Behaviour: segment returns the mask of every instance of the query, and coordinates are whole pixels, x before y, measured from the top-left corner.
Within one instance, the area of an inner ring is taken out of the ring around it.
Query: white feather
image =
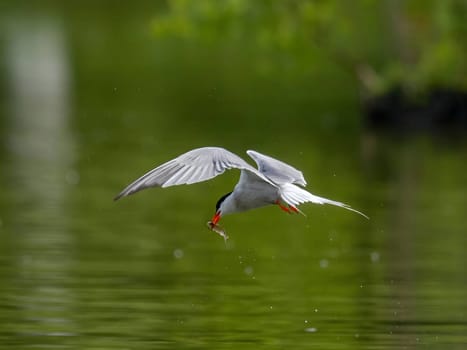
[[[344,203],[332,200],[314,195],[303,189],[299,187],[289,183],[290,184],[283,184],[280,188],[280,195],[282,200],[289,205],[296,207],[296,206],[307,202],[311,202],[317,204],[328,204],[340,207],[352,211],[361,215],[368,219],[370,219],[366,215],[352,208],[348,205]]]

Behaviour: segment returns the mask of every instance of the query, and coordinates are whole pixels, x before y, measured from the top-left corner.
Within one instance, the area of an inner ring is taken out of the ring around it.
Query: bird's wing
[[[314,195],[303,189],[299,187],[292,184],[285,184],[280,187],[280,193],[281,199],[289,205],[294,206],[307,202],[311,202],[317,204],[328,204],[344,208],[348,210],[352,211],[361,215],[368,219],[368,216],[352,208],[348,205],[344,203],[328,199]]]
[[[192,150],[183,154],[178,157],[163,164],[148,172],[123,189],[115,198],[115,200],[150,187],[166,187],[185,184],[191,184],[208,180],[217,176],[229,169],[235,168],[249,171],[268,182],[266,178],[253,167],[238,156],[222,148],[214,147],[205,147]]]
[[[283,162],[273,158],[252,150],[248,150],[247,153],[257,164],[259,172],[275,183],[280,185],[286,183],[294,183],[302,186],[306,186],[306,182],[303,176],[302,172],[287,164]]]

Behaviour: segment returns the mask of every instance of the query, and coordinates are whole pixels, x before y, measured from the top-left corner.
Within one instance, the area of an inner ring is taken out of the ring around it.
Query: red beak
[[[217,211],[213,217],[211,221],[212,221],[213,224],[217,224],[219,221],[221,217],[220,211]]]

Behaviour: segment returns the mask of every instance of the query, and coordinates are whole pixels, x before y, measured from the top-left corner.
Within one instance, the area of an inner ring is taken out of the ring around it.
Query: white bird
[[[224,231],[217,224],[222,216],[274,204],[289,213],[302,213],[296,206],[308,202],[319,204],[329,204],[341,207],[357,213],[368,219],[366,215],[352,208],[346,204],[314,195],[298,186],[306,186],[306,182],[301,171],[281,161],[249,149],[246,153],[256,162],[258,170],[238,156],[225,149],[217,147],[205,147],[192,150],[151,170],[130,184],[117,195],[114,200],[127,196],[150,187],[166,187],[185,184],[193,184],[211,179],[230,169],[241,169],[240,178],[233,191],[224,195],[217,201],[215,214],[208,223],[209,228],[227,238]]]

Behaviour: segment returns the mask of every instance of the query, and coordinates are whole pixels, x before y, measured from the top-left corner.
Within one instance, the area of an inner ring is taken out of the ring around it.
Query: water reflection
[[[7,281],[9,291],[9,306],[17,311],[8,313],[10,331],[19,335],[36,337],[33,343],[52,346],[46,337],[74,335],[70,308],[74,299],[74,292],[66,285],[73,257],[72,253],[73,239],[68,226],[69,207],[67,197],[69,186],[79,181],[77,173],[73,168],[74,160],[74,138],[70,128],[70,75],[67,49],[62,25],[52,18],[21,19],[10,20],[6,31],[7,35],[5,57],[8,79],[9,101],[6,128],[8,159],[6,186],[14,190],[9,196],[10,206],[7,224],[11,252],[10,273],[14,273],[11,280]]]
[[[379,310],[386,309],[386,320],[390,334],[395,336],[401,346],[421,344],[457,343],[455,339],[446,340],[447,329],[465,328],[465,313],[456,311],[454,305],[464,309],[466,304],[462,301],[467,280],[463,271],[467,263],[461,247],[465,246],[465,236],[458,234],[465,229],[464,215],[467,205],[464,194],[467,187],[467,182],[461,171],[466,149],[463,141],[429,137],[421,135],[412,138],[367,134],[364,139],[366,147],[366,162],[372,185],[378,190],[385,190],[379,198],[385,198],[384,202],[379,203],[381,217],[377,218],[382,232],[373,238],[380,237],[385,239],[380,244],[386,256],[379,257],[387,262],[381,276],[384,283],[379,292],[387,298],[383,308],[380,304]],[[423,336],[416,333],[416,325],[425,324],[427,333]]]

